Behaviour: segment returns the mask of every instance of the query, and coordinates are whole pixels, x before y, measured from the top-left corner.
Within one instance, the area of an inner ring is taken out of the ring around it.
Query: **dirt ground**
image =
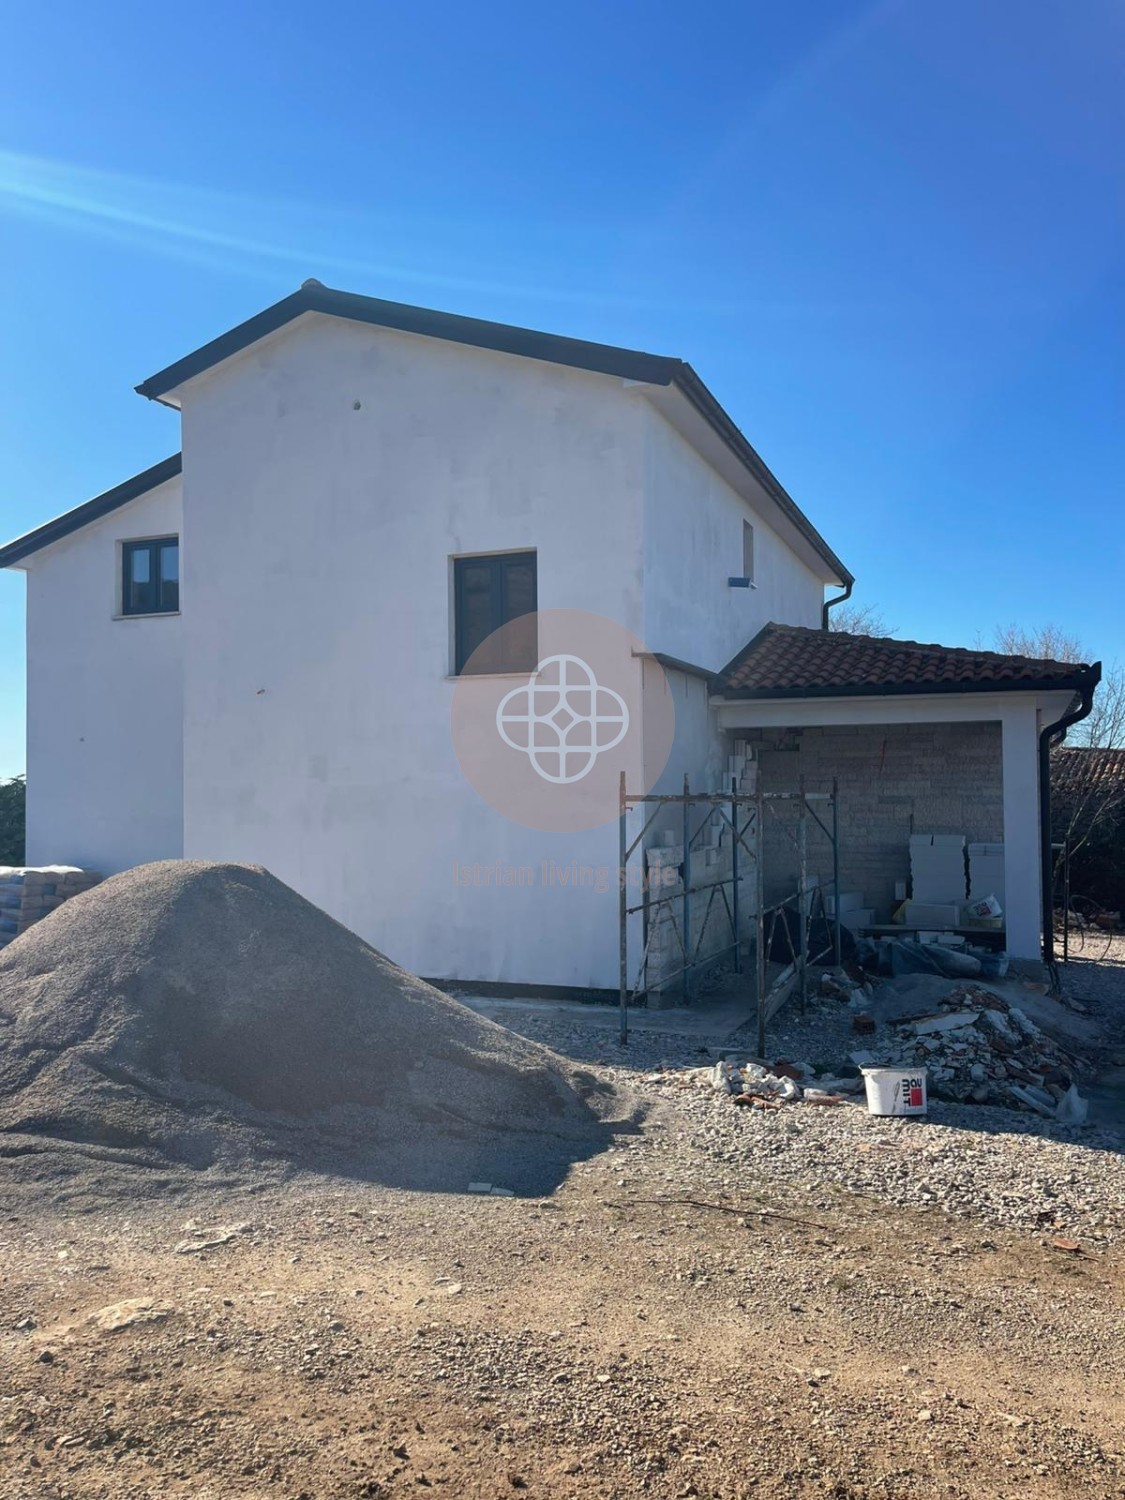
[[[3,1218],[0,1300],[0,1495],[38,1500],[72,1497],[320,1500],[443,1493],[471,1500],[520,1495],[599,1497],[970,1497],[1125,1496],[1124,1261],[1120,1249],[1055,1249],[1051,1234],[1004,1234],[938,1214],[901,1212],[840,1191],[826,1207],[750,1180],[743,1195],[715,1196],[689,1142],[651,1171],[650,1141],[682,1125],[673,1109],[661,1109],[642,1133],[576,1168],[550,1200],[394,1191],[339,1179],[303,1178],[261,1194],[176,1196],[131,1215],[118,1208],[65,1217],[25,1204]]]

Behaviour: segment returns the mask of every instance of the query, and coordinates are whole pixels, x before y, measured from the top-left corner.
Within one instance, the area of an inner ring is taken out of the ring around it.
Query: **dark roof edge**
[[[148,399],[161,400],[177,386],[250,346],[303,314],[314,312],[610,375],[647,384],[676,387],[687,398],[823,560],[836,571],[843,586],[855,580],[690,365],[677,358],[656,355],[346,292],[312,282],[147,379],[134,389]]]
[[[681,360],[395,302],[329,288],[318,284],[307,285],[137,385],[138,394],[157,400],[178,385],[244,349],[303,314],[315,312],[402,331],[660,385],[670,385]]]
[[[677,671],[685,675],[697,677],[709,682],[714,681],[716,674],[711,670],[661,652],[645,652],[640,655],[649,656],[656,661],[666,670]]]
[[[10,566],[37,551],[61,539],[163,484],[182,471],[182,455],[178,453],[165,459],[98,496],[84,503],[0,548],[0,567]]]
[[[878,684],[781,688],[724,688],[721,674],[717,674],[716,696],[731,702],[744,701],[767,701],[861,697],[914,696],[952,694],[985,694],[1009,692],[1079,691],[1083,685],[1097,686],[1101,676],[1101,662],[1083,667],[1068,677],[1033,679],[996,679],[988,681],[949,681],[925,683]]]
[[[679,361],[679,367],[671,379],[772,498],[786,517],[805,538],[826,563],[835,569],[841,586],[854,585],[854,577],[794,501],[711,391],[688,363]]]
[[[720,684],[725,681],[728,677],[754,649],[761,640],[773,627],[773,622],[768,622],[714,675],[716,682]]]

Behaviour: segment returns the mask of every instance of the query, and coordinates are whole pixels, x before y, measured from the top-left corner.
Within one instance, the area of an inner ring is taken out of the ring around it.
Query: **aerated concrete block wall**
[[[828,790],[834,777],[838,780],[841,890],[863,892],[865,906],[874,907],[877,921],[887,921],[894,904],[895,882],[909,876],[908,840],[912,832],[964,834],[969,842],[1003,841],[1001,724],[984,723],[900,725],[747,732],[746,738],[759,754],[763,791],[796,791],[803,776],[808,790]],[[779,898],[795,887],[798,854],[782,825],[796,831],[796,809],[765,817],[765,888],[767,901]],[[831,880],[830,844],[809,822],[809,871]]]

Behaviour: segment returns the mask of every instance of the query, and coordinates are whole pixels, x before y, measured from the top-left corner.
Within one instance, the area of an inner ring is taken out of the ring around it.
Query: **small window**
[[[127,616],[177,612],[179,608],[179,552],[178,537],[129,542],[122,544],[122,614]]]
[[[754,529],[752,524],[744,520],[743,525],[743,561],[742,576],[752,583],[754,579],[754,565],[755,561],[754,552]]]
[[[537,628],[534,616],[537,606],[537,575],[535,551],[454,559],[455,631],[455,671],[478,673],[533,671],[537,664]],[[527,616],[523,627],[516,623]]]

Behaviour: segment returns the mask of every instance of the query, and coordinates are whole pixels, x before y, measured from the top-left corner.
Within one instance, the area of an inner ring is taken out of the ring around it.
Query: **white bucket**
[[[927,1111],[927,1076],[924,1068],[910,1070],[887,1068],[863,1068],[862,1073],[864,1078],[869,1114],[881,1116],[914,1116],[925,1115]]]

